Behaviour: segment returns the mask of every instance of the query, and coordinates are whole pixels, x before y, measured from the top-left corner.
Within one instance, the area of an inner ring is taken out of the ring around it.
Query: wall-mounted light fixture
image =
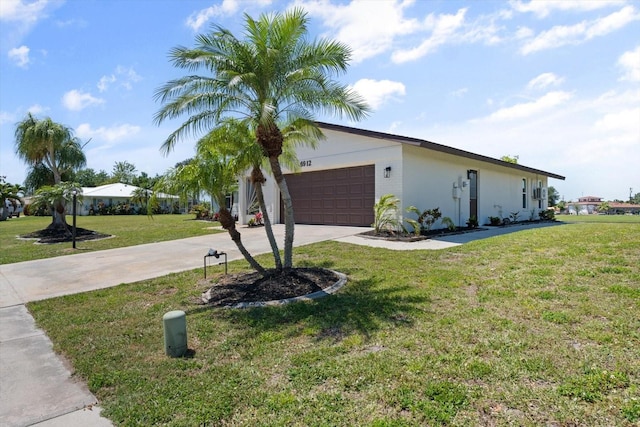
[[[384,178],[390,178],[391,174],[391,168],[392,167],[388,166],[384,169]]]

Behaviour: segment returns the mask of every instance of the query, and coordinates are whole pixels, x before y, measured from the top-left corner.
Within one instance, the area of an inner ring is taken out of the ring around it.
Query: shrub
[[[552,209],[546,209],[548,210],[543,210],[539,212],[539,216],[541,220],[546,221],[555,221],[555,211]]]
[[[452,219],[449,217],[443,217],[442,220],[442,224],[446,226],[446,228],[450,231],[454,231],[456,230],[456,226]]]
[[[210,213],[209,209],[206,207],[202,205],[194,205],[189,212],[190,214],[194,214],[196,215],[195,219],[205,219],[209,217]]]
[[[374,222],[372,225],[376,233],[386,232],[390,232],[394,233],[399,231],[400,225],[397,217],[399,201],[393,194],[387,194],[382,196],[374,206]]]
[[[497,226],[501,224],[501,217],[489,216],[489,224],[493,226]]]
[[[440,212],[439,208],[430,209],[420,212],[420,210],[414,206],[410,206],[407,210],[407,212],[415,213],[418,217],[417,220],[410,219],[406,219],[407,222],[412,225],[415,234],[420,234],[415,230],[417,229],[426,231],[430,231],[433,225],[442,217],[442,213]]]

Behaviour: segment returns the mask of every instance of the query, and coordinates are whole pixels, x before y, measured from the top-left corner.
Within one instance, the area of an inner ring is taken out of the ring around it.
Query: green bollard
[[[165,353],[169,356],[174,357],[182,357],[187,351],[186,315],[184,311],[176,310],[168,312],[163,316],[164,338]]]

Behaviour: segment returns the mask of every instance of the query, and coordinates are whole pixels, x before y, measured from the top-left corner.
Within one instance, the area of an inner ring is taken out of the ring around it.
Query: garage
[[[375,195],[375,165],[364,166],[291,174],[286,175],[286,182],[292,197],[295,222],[301,224],[338,225],[353,226],[370,226],[373,222],[373,210]]]

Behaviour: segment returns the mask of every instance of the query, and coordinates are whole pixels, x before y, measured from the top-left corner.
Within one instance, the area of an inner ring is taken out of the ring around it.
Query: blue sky
[[[168,80],[183,75],[166,59],[170,49],[178,45],[193,46],[195,34],[209,31],[211,24],[218,24],[240,34],[244,14],[257,15],[299,6],[309,13],[311,37],[335,37],[353,48],[351,67],[340,79],[363,95],[374,109],[366,120],[353,124],[333,117],[317,117],[324,121],[419,138],[497,158],[503,155],[518,156],[520,164],[567,176],[566,181],[549,181],[568,202],[586,194],[623,200],[640,191],[640,3],[632,1],[470,1],[372,0],[364,1],[302,0],[288,1],[266,0],[183,1],[171,0],[1,0],[0,7],[0,173],[10,183],[22,183],[27,169],[14,155],[14,127],[29,111],[41,118],[47,116],[74,129],[77,136],[86,142],[87,167],[110,172],[115,162],[126,161],[152,176],[193,155],[193,141],[184,141],[167,157],[160,152],[160,145],[179,122],[153,123],[153,115],[161,106],[152,98],[156,89]]]

